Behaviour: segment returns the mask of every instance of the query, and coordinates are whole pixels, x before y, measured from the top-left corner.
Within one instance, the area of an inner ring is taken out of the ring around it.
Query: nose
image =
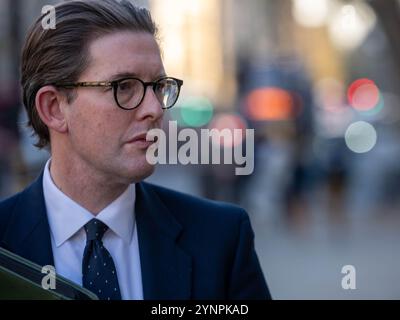
[[[156,96],[152,86],[150,85],[146,87],[145,95],[142,102],[139,106],[138,106],[136,114],[141,120],[147,118],[154,121],[158,120],[163,117],[164,111],[164,109],[162,109],[162,105]]]

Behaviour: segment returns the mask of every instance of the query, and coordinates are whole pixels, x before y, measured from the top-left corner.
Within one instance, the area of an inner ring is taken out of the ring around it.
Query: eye
[[[157,91],[161,92],[163,91],[165,87],[165,83],[163,82],[157,82],[155,88]]]
[[[132,90],[133,86],[134,85],[132,80],[125,80],[118,83],[118,89],[121,91],[128,91]]]

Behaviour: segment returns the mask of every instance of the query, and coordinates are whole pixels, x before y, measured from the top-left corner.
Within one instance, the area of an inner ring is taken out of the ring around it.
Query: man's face
[[[130,142],[133,138],[154,128],[160,128],[163,116],[163,110],[151,87],[147,88],[146,94],[141,104],[135,109],[127,111],[118,107],[114,99],[113,88],[77,88],[77,98],[67,107],[68,135],[71,150],[68,150],[78,157],[79,161],[83,161],[98,173],[119,182],[130,183],[139,181],[151,175],[155,168],[146,161],[147,147],[143,141]],[[126,31],[113,33],[97,39],[90,44],[90,64],[86,71],[81,75],[79,82],[116,80],[130,75],[139,78],[144,81],[154,81],[165,75],[158,45],[151,34]]]

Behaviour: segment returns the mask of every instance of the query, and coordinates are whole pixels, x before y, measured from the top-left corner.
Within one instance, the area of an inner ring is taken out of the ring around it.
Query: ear
[[[37,111],[41,119],[46,125],[48,128],[60,133],[66,133],[68,129],[67,122],[65,116],[64,108],[65,102],[65,97],[53,86],[44,86],[37,92],[35,102]]]

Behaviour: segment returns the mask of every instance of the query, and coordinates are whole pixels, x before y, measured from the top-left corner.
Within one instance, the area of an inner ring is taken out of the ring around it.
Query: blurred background
[[[141,0],[134,3],[150,9],[160,28],[159,36],[167,73],[185,81],[179,104],[169,111],[168,118],[177,121],[180,129],[187,128],[247,128],[255,130],[255,170],[251,176],[234,176],[234,165],[160,165],[149,181],[191,194],[238,204],[247,210],[252,220],[257,251],[272,294],[275,299],[400,299],[400,200],[397,196],[400,191],[400,36],[400,0]],[[32,147],[35,139],[26,127],[26,118],[19,94],[19,53],[28,27],[41,12],[43,6],[58,2],[51,0],[0,0],[0,200],[22,189],[38,175],[49,155]],[[344,265],[353,265],[356,270],[356,290],[344,290],[341,285]],[[225,141],[220,149],[238,147]]]

